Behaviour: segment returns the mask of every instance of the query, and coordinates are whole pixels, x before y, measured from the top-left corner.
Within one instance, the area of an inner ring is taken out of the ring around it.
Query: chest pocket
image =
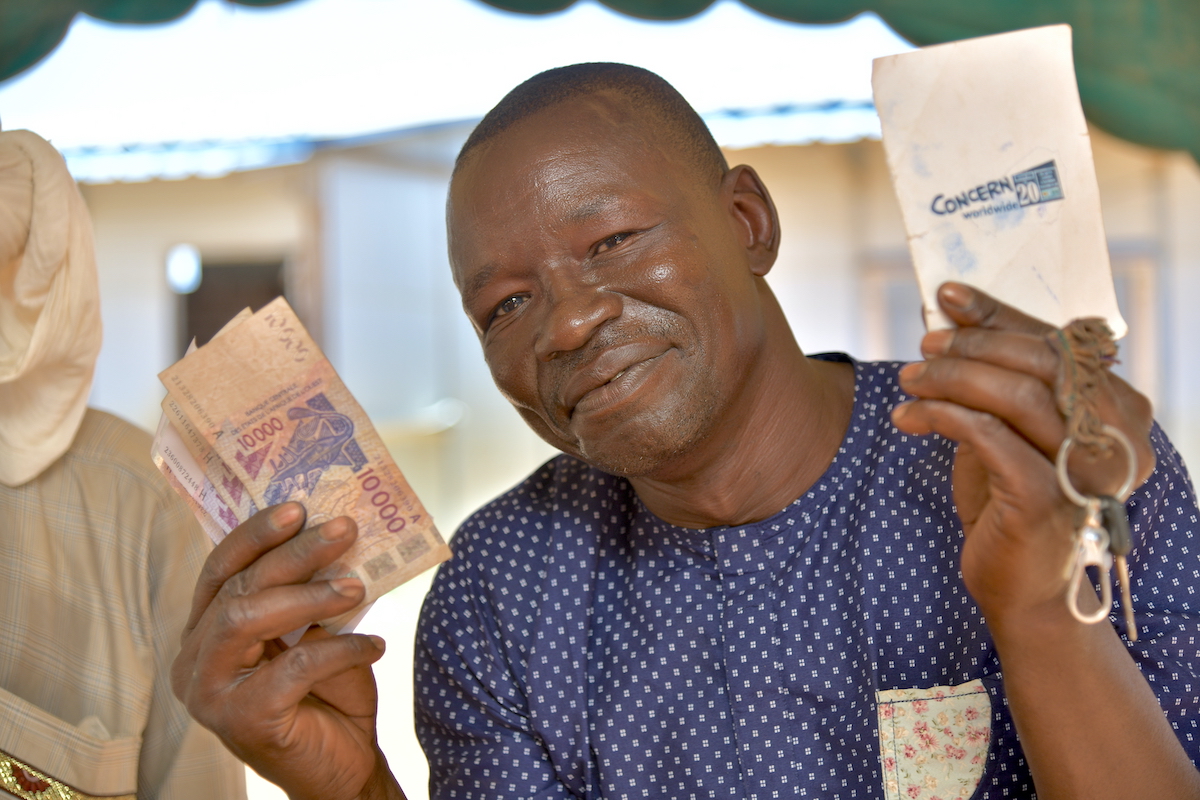
[[[981,679],[955,686],[942,686],[925,689],[898,689],[876,692],[880,754],[886,800],[929,800],[935,797],[947,800],[967,800],[975,793],[985,772],[991,740],[991,703],[989,694]]]
[[[0,788],[17,797],[59,797],[82,798],[102,796],[109,800],[132,800],[136,790],[140,737],[106,738],[100,720],[90,717],[78,726],[72,725],[15,695],[0,688],[0,718],[7,723],[6,730],[0,730]]]

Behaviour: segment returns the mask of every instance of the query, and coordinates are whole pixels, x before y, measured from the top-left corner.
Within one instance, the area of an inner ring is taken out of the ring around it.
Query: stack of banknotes
[[[341,559],[316,574],[314,581],[356,576],[366,585],[366,596],[359,608],[320,623],[334,634],[351,630],[375,599],[449,557],[450,551],[364,413],[283,297],[254,313],[244,309],[203,347],[191,346],[184,358],[158,375],[167,390],[151,456],[172,487],[182,496],[215,543],[260,509],[293,500],[305,506],[309,527],[343,515],[355,519],[359,533],[356,543]]]

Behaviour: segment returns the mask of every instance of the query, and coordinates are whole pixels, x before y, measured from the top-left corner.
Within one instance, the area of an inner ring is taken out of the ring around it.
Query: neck
[[[810,488],[832,462],[845,435],[853,407],[855,374],[849,364],[806,359],[786,330],[789,347],[756,371],[733,424],[708,440],[684,465],[674,465],[670,472],[629,479],[641,499],[654,514],[670,524],[691,528],[746,524],[765,519],[777,513]]]

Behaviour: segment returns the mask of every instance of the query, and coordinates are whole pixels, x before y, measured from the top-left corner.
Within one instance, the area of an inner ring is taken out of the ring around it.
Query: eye
[[[608,237],[594,246],[593,253],[597,255],[617,246],[631,236],[633,232],[621,232]]]
[[[523,295],[514,295],[507,298],[498,305],[497,305],[488,321],[489,325],[497,319],[501,317],[509,314],[518,309],[528,298]]]

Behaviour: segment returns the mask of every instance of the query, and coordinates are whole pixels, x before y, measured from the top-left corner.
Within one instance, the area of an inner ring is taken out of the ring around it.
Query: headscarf
[[[59,153],[44,139],[26,130],[0,132],[0,483],[16,487],[36,477],[67,450],[77,432],[85,410],[101,340],[100,302],[91,223],[85,204]]]

